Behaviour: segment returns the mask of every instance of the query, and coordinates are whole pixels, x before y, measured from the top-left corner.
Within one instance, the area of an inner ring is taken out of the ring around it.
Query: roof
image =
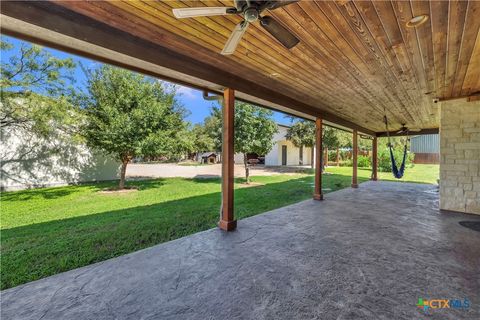
[[[172,13],[173,8],[197,5],[204,6],[231,6],[233,2],[221,0],[212,2],[148,1],[120,1],[2,2],[2,32],[160,77],[179,83],[220,93],[225,87],[236,89],[236,98],[297,115],[313,118],[319,116],[328,121],[369,134],[383,131],[384,107],[392,128],[400,127],[402,123],[411,128],[439,128],[438,104],[433,102],[434,98],[447,99],[463,97],[480,91],[478,76],[480,68],[480,43],[478,39],[480,2],[366,1],[299,1],[267,13],[300,38],[300,43],[288,51],[255,22],[250,26],[233,56],[222,56],[220,51],[240,17],[234,15],[176,20]],[[416,28],[407,28],[406,23],[411,18],[423,14],[430,16],[428,22]]]
[[[215,156],[216,158],[217,154],[218,153],[213,152],[204,152],[206,153],[202,153],[201,156],[203,158],[213,156]]]

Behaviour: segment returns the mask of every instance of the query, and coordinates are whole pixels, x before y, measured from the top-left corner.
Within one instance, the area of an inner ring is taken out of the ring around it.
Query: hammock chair
[[[398,167],[395,160],[393,152],[393,146],[391,142],[388,125],[388,121],[386,116],[385,114],[384,119],[384,120],[386,128],[388,143],[389,150],[390,154],[390,158],[392,166],[392,172],[394,176],[397,180],[402,178],[404,174],[407,155],[408,134],[408,129],[407,132],[407,138],[405,143],[402,162],[399,169]]]

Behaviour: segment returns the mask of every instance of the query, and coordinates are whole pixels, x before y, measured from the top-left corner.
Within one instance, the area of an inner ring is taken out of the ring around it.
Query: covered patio
[[[298,318],[345,319],[409,319],[423,317],[424,311],[415,305],[419,298],[470,300],[469,308],[437,310],[433,317],[445,319],[479,319],[480,233],[458,223],[464,221],[480,221],[480,207],[480,27],[479,1],[346,1],[275,1],[269,9],[256,10],[263,4],[256,1],[3,1],[1,9],[2,33],[202,90],[207,100],[213,95],[223,100],[222,206],[217,228],[127,255],[10,289],[2,292],[2,316],[8,319],[257,319]],[[313,199],[243,220],[238,225],[234,213],[234,116],[236,99],[308,119],[316,123],[315,188]],[[389,135],[406,135],[411,131],[416,135],[440,133],[440,189],[428,185],[400,184],[377,181],[377,139]],[[353,156],[352,188],[322,195],[322,129],[325,124],[351,132]],[[289,48],[251,16],[251,25],[232,54],[224,56],[222,49],[233,29],[241,25],[247,12],[267,15],[297,41]],[[372,181],[359,185],[357,179],[358,136],[368,137],[372,142]],[[239,14],[204,17],[177,19],[171,10],[192,7],[229,7]]]
[[[480,233],[461,226],[460,221],[480,221],[478,216],[438,211],[438,194],[435,186],[384,182],[366,182],[358,189],[346,189],[328,194],[323,202],[309,200],[243,220],[237,231],[228,233],[214,229],[14,288],[2,292],[2,316],[6,319],[289,319],[417,319],[429,314],[442,319],[476,319],[480,317],[479,305]],[[441,299],[470,299],[470,309],[423,310],[415,305],[418,299],[433,295]]]

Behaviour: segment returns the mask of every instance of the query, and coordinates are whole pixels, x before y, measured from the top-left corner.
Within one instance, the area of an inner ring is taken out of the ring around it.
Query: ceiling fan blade
[[[232,32],[223,49],[221,53],[223,55],[228,55],[233,54],[236,49],[236,48],[242,37],[248,27],[249,23],[246,21],[244,21],[238,24],[237,24],[235,28]]]
[[[270,16],[262,17],[260,22],[261,26],[287,48],[290,49],[299,43],[299,39],[288,30]]]
[[[198,17],[211,16],[222,15],[233,14],[237,12],[236,8],[224,7],[194,7],[190,8],[179,8],[171,9],[175,17],[180,19],[183,18]]]
[[[267,4],[266,9],[272,10],[294,3],[298,2],[300,0],[277,0],[275,1],[268,1],[268,6]]]

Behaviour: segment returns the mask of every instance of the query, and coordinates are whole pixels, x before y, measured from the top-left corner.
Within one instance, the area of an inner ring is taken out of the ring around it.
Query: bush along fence
[[[349,150],[337,150],[328,150],[328,165],[333,166],[345,166],[350,167],[353,165],[352,160],[352,152]],[[383,172],[389,172],[392,170],[391,165],[390,156],[387,148],[380,148],[378,152],[378,171]],[[360,150],[358,158],[358,167],[363,168],[371,168],[372,163],[372,159],[371,152],[367,150]],[[407,153],[406,166],[409,167],[413,167],[415,162],[413,162],[415,155],[411,152]],[[398,148],[394,150],[394,156],[397,162],[401,162],[403,155],[403,150]]]

